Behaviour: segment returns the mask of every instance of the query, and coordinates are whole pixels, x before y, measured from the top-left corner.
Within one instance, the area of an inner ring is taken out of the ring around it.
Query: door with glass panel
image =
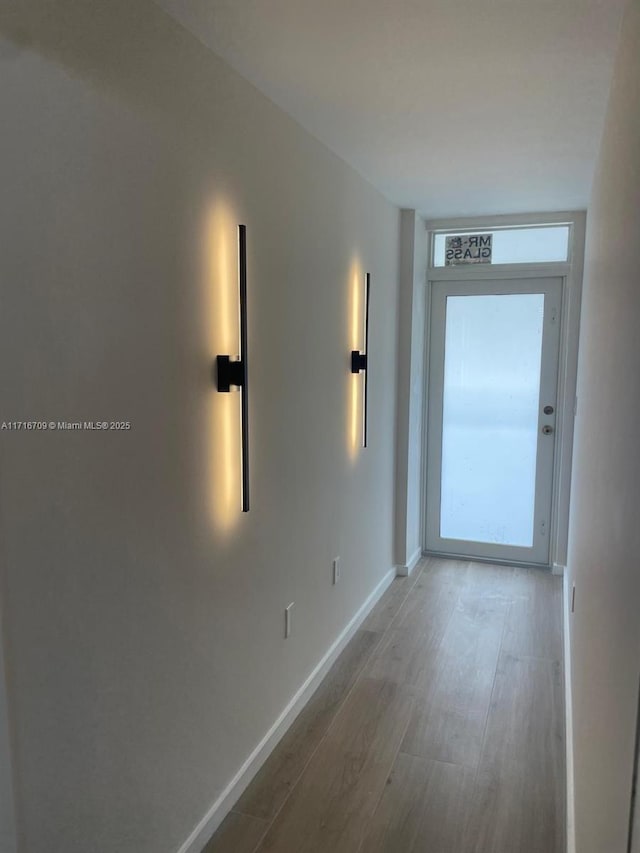
[[[430,552],[548,565],[554,464],[562,278],[532,278],[494,281],[441,281],[432,283],[428,413],[426,548]]]

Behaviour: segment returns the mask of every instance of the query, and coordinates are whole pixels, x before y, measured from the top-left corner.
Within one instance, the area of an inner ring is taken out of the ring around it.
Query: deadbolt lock
[[[554,407],[550,405],[546,405],[543,410],[546,415],[550,415],[554,413]]]
[[[549,435],[553,433],[553,427],[549,425],[545,425],[542,427],[542,431],[544,435]]]

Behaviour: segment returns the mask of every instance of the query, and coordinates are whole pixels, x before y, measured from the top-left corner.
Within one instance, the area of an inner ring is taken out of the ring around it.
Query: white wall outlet
[[[341,562],[339,556],[333,559],[333,585],[337,584],[341,578]]]
[[[292,626],[292,611],[295,602],[291,602],[285,609],[285,640],[291,636]]]

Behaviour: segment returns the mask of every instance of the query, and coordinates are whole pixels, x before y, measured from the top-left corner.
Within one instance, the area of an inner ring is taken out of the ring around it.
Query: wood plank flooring
[[[237,803],[235,809],[244,814],[271,821],[282,806],[335,717],[361,670],[380,638],[378,633],[360,629],[346,647],[308,703],[299,715]]]
[[[563,853],[565,844],[564,715],[562,684],[561,580],[546,572],[430,558],[423,560],[411,578],[397,579],[372,611],[309,702],[206,847],[204,853]]]
[[[269,823],[240,813],[232,811],[227,816],[217,832],[205,847],[202,853],[227,853],[232,850],[236,853],[253,853],[266,830]]]

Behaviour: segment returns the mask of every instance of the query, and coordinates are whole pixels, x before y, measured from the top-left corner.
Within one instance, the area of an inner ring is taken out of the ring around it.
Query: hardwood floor
[[[227,853],[232,850],[236,853],[253,853],[266,830],[268,823],[240,813],[232,811],[227,816],[223,823],[204,849],[202,853]]]
[[[372,611],[298,718],[205,848],[204,853],[563,853],[565,845],[564,714],[562,683],[561,580],[546,572],[430,558],[423,560],[411,578],[397,579]]]
[[[346,647],[308,703],[299,715],[237,803],[235,809],[244,814],[271,821],[282,806],[329,727],[380,637],[377,633],[361,629]]]

